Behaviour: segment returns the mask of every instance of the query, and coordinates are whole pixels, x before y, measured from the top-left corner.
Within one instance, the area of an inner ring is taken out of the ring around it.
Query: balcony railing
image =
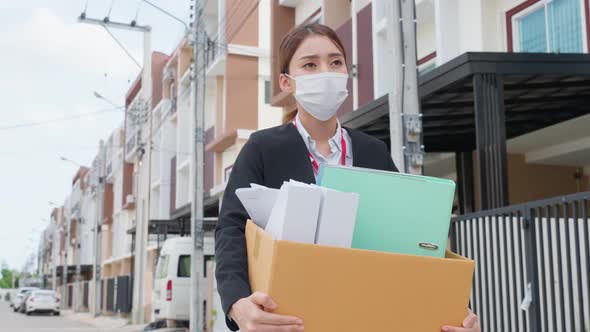
[[[177,98],[175,97],[170,99],[170,114],[172,114],[176,113],[177,109]]]
[[[208,68],[214,63],[216,59],[224,53],[225,45],[220,44],[217,38],[214,40],[208,40],[207,43],[207,48],[205,54],[205,60],[206,68]]]
[[[130,158],[136,151],[140,144],[141,136],[141,130],[137,130],[136,132],[131,134],[127,140],[126,145],[126,159]]]
[[[474,284],[471,296],[471,307],[480,317],[483,331],[589,331],[590,319],[587,301],[590,297],[588,286],[590,282],[590,238],[589,227],[590,191],[460,216],[453,220],[450,237],[453,251],[474,260],[476,264]]]

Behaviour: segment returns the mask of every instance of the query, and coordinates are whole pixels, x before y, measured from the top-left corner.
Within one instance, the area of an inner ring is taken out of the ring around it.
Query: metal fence
[[[459,216],[453,219],[451,230],[451,244],[453,251],[475,260],[476,266],[470,303],[473,310],[479,315],[483,331],[549,331],[553,332],[590,331],[590,239],[589,228],[590,192],[576,194]]]

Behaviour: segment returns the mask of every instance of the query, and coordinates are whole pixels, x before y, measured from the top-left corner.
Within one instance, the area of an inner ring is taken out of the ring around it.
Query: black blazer
[[[248,273],[247,255],[245,237],[245,225],[249,216],[234,192],[239,188],[250,187],[250,182],[273,188],[280,188],[283,182],[291,179],[307,183],[315,183],[313,169],[308,156],[308,150],[297,129],[290,123],[285,125],[258,131],[252,134],[235,161],[224,195],[215,234],[216,278],[223,309],[226,314],[237,300],[251,295]],[[353,166],[391,171],[398,171],[384,142],[358,131],[346,128],[352,143]],[[226,315],[227,326],[235,332],[239,327],[233,322],[228,320]]]

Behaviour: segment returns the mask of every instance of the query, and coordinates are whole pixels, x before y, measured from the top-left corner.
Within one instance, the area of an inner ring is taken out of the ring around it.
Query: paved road
[[[46,314],[35,314],[31,316],[27,316],[23,314],[13,312],[6,302],[0,302],[0,332],[56,332],[60,331],[75,332],[91,332],[106,331],[104,330],[95,328],[85,324],[69,320],[60,316],[54,316]]]

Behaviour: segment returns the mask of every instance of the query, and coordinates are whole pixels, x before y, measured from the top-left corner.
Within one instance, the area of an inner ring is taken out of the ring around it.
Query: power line
[[[93,112],[84,113],[72,116],[61,117],[43,121],[23,123],[14,125],[0,126],[0,131],[4,131],[14,129],[18,129],[31,127],[58,122],[72,120],[94,115],[121,110],[124,107],[117,107],[117,108],[101,110]]]
[[[104,28],[108,33],[111,37],[120,47],[133,62],[137,65],[139,69],[142,69],[142,67],[138,60],[135,59],[135,58],[130,52],[110,30],[106,25],[103,25]]]
[[[222,19],[219,23],[217,27],[217,33],[213,39],[217,39],[219,36],[222,28],[227,26],[227,22],[231,21],[234,17],[239,11],[239,5],[248,2],[242,1],[237,4],[233,7],[233,11],[228,15],[227,10]]]
[[[135,17],[133,21],[131,22],[137,22],[139,15],[142,3],[143,3],[143,0],[139,0],[138,3],[138,4]]]
[[[250,4],[251,4],[255,1],[256,3],[255,5],[251,7],[249,12],[248,13],[240,23],[238,27],[234,29],[234,33],[228,38],[226,38],[226,41],[233,39],[234,36],[241,31],[242,28],[255,10],[259,7],[261,0],[256,1],[257,0],[253,0]],[[227,25],[227,27],[231,27],[235,24],[233,20],[231,22],[230,20],[230,25]],[[246,9],[247,7],[243,8]]]
[[[246,23],[259,6],[261,0],[257,0],[255,5],[251,7],[249,11],[245,17],[241,21],[235,30],[229,36],[227,40],[232,40]],[[163,118],[158,122],[158,127],[152,130],[149,139],[154,145],[153,139],[157,134],[160,130],[162,126],[166,121],[173,113],[170,108]],[[203,63],[200,68],[196,68],[195,72],[200,76],[207,68],[209,64]],[[230,15],[232,19],[239,10],[237,4],[236,6]],[[148,119],[153,117],[153,109],[147,111],[149,112]],[[221,49],[222,43],[214,43],[219,48],[217,49]],[[200,46],[195,44],[194,47]],[[180,155],[184,153],[179,152]],[[229,44],[223,44],[226,46]],[[223,21],[220,25],[224,23]],[[225,47],[222,49],[225,50]],[[227,18],[227,16],[223,18]],[[180,95],[177,99],[179,99]],[[147,142],[143,142],[144,144]],[[202,10],[201,13],[202,16]]]
[[[248,13],[242,20],[238,26],[234,30],[232,34],[226,36],[226,42],[224,43],[217,41],[213,42],[213,47],[218,51],[226,51],[229,44],[228,41],[233,39],[241,30],[248,20],[260,5],[261,0],[257,0],[255,5],[251,7]],[[200,75],[206,70],[209,64],[207,63],[202,63],[199,69],[195,72]],[[236,12],[238,11],[237,6],[236,6],[234,11],[231,16],[230,19],[234,17]],[[215,38],[216,39],[218,38],[221,27],[218,27],[218,32]],[[227,22],[223,22],[219,24],[221,25]]]
[[[143,0],[141,1],[151,6],[159,11],[164,14],[176,21],[180,23],[184,26],[186,31],[189,31],[190,29],[186,23],[187,22],[185,22],[169,12],[161,7],[158,6],[152,2],[148,0]]]

